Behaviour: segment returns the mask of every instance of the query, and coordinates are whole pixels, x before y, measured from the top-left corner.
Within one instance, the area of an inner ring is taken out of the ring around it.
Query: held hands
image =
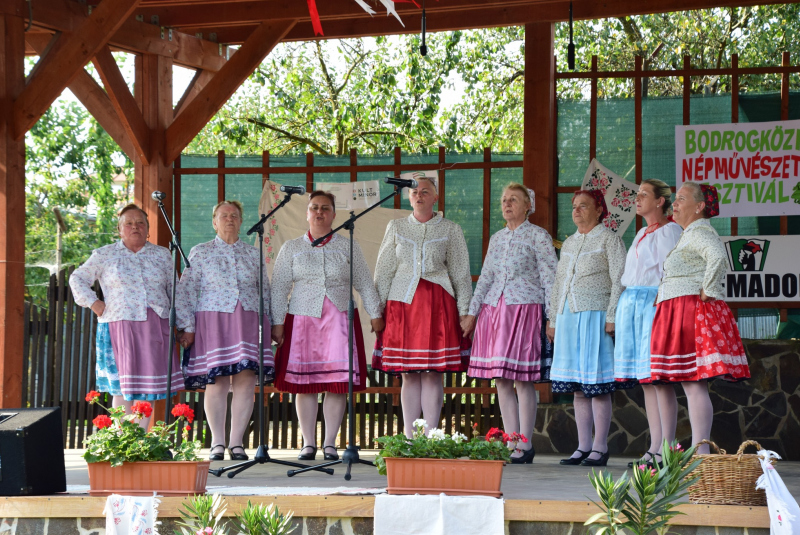
[[[606,322],[605,327],[605,332],[613,336],[615,332],[615,324],[613,323]]]
[[[96,317],[101,317],[103,314],[105,310],[106,306],[104,301],[98,300],[91,305],[91,310],[98,316]]]
[[[181,347],[186,348],[194,344],[195,337],[195,333],[183,332],[179,332],[178,336],[178,340]]]
[[[378,333],[383,331],[385,327],[385,322],[382,318],[378,318],[376,319],[372,319],[370,320],[371,324],[371,331],[375,333]]]
[[[710,297],[703,291],[705,290],[701,289],[700,294],[700,300],[704,302],[708,302],[716,300],[712,297]]]
[[[555,331],[555,327],[551,327],[551,325],[549,320],[546,325],[546,336],[548,340],[549,340],[551,344],[554,342]]]
[[[273,325],[271,329],[271,338],[275,343],[277,347],[281,347],[284,341],[284,325]]]
[[[476,323],[476,317],[473,315],[466,315],[460,317],[460,324],[462,329],[463,337],[469,337],[474,331]]]

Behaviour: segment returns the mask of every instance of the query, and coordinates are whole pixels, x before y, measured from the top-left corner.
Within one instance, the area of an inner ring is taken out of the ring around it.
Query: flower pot
[[[113,468],[109,462],[88,463],[91,496],[106,496],[112,494],[143,496],[150,496],[155,492],[164,496],[182,496],[205,493],[210,461],[144,461],[127,463]]]
[[[388,484],[387,488],[388,494],[437,494],[444,493],[450,495],[482,495],[496,497],[503,496],[500,490],[504,463],[503,461],[445,459],[400,458],[387,458],[386,463]]]

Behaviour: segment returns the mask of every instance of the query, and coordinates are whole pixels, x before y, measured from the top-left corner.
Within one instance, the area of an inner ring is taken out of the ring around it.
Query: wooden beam
[[[227,101],[235,91],[263,60],[276,44],[280,42],[286,34],[294,25],[295,21],[279,21],[277,22],[264,22],[252,34],[239,50],[206,85],[203,89],[175,120],[166,132],[165,165],[173,162],[183,149]]]
[[[108,46],[103,46],[92,61],[100,76],[111,102],[126,133],[133,145],[135,151],[145,165],[150,163],[150,133],[135,99],[129,89]]]
[[[13,0],[6,4],[4,13],[0,14],[0,408],[23,407],[22,391],[25,267],[25,158],[24,141],[13,136],[12,109],[14,100],[24,89],[24,20],[13,11],[24,8],[22,0]]]
[[[70,35],[62,35],[54,48],[40,60],[43,64],[30,80],[24,90],[15,101],[13,113],[14,135],[16,140],[21,138],[49,107],[52,103],[102,47],[134,10],[139,0],[104,0],[82,24]]]
[[[174,116],[177,117],[194,99],[202,90],[213,77],[215,73],[204,70],[198,70],[174,109]]]
[[[125,131],[108,95],[89,73],[84,70],[68,86],[70,90],[100,125],[114,140],[131,160],[135,159],[133,144]],[[26,43],[38,54],[42,54],[52,36],[45,34],[31,34],[29,31],[26,35]]]
[[[138,21],[129,17],[114,34],[109,43],[112,47],[134,53],[148,53],[171,57],[175,63],[190,68],[218,71],[227,60],[227,56],[224,50],[221,54],[218,44],[176,31],[163,30],[160,26]],[[73,32],[88,18],[87,5],[71,0],[48,0],[36,2],[33,12],[34,16],[34,28],[65,32]],[[24,8],[24,16],[27,22],[28,11]]]
[[[556,183],[555,148],[555,131],[553,127],[555,119],[555,87],[554,24],[548,22],[525,25],[524,143],[523,148],[523,179],[525,186],[534,190],[536,198],[535,212],[531,215],[531,221],[546,230],[555,238],[557,229],[555,223],[557,198],[554,187]]]

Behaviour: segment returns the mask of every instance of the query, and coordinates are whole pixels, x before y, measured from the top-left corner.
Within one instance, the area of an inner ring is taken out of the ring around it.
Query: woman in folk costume
[[[438,427],[443,400],[443,372],[465,372],[468,363],[469,341],[464,336],[472,290],[468,250],[461,227],[432,210],[438,199],[437,186],[430,177],[418,178],[418,187],[409,190],[409,198],[414,212],[406,218],[390,221],[380,248],[375,273],[376,286],[385,309],[386,331],[377,340],[372,367],[385,372],[402,374],[401,400],[406,435],[413,436],[413,423],[421,414],[430,428]]]
[[[677,243],[682,231],[680,226],[668,218],[671,202],[671,188],[661,180],[647,179],[642,182],[636,197],[636,213],[645,219],[647,225],[638,232],[628,253],[621,282],[625,289],[620,298],[616,312],[616,326],[614,371],[618,386],[642,384],[650,435],[650,446],[642,459],[629,463],[629,467],[646,463],[655,464],[661,456],[661,448],[665,438],[670,444],[675,438],[675,420],[668,415],[674,415],[678,407],[673,385],[651,385],[651,363],[650,346],[656,295],[663,271],[664,259]]]
[[[736,382],[750,377],[748,364],[736,322],[724,299],[722,283],[727,269],[727,259],[724,246],[708,219],[720,213],[716,188],[689,182],[679,189],[673,204],[673,218],[684,230],[677,244],[664,261],[664,273],[659,287],[651,343],[651,378],[653,382],[681,383],[687,397],[693,445],[704,439],[710,439],[713,416],[713,410],[708,391],[707,381],[716,377]],[[662,419],[669,419],[668,425],[675,429],[677,414],[673,412],[660,415]],[[708,445],[698,447],[698,453],[708,453]]]
[[[574,393],[574,407],[579,443],[577,449],[570,458],[560,460],[562,465],[606,466],[609,457],[607,442],[612,412],[611,394],[616,388],[613,363],[614,353],[613,335],[617,302],[622,291],[620,281],[624,267],[626,251],[621,238],[601,223],[608,213],[602,192],[598,190],[579,190],[573,195],[572,216],[578,231],[563,242],[551,299],[550,310],[554,317],[549,320],[548,337],[554,340],[554,354],[551,372],[552,389],[554,393]]]
[[[547,381],[552,360],[552,350],[548,353],[549,341],[544,334],[551,290],[558,261],[550,235],[543,229],[529,222],[527,216],[534,211],[534,196],[532,191],[517,183],[511,183],[503,190],[501,200],[502,214],[507,226],[492,236],[471,303],[466,329],[467,333],[475,329],[468,372],[468,376],[495,380],[504,428],[507,433],[516,432],[530,438],[534,432],[537,404],[535,383]],[[515,464],[531,463],[536,453],[530,441],[517,443],[510,461]]]
[[[222,460],[226,443],[225,436],[228,392],[232,390],[230,438],[227,442],[230,460],[248,460],[243,445],[243,438],[253,410],[255,389],[259,371],[258,353],[259,337],[259,252],[255,247],[238,239],[243,219],[242,203],[226,200],[215,206],[212,212],[212,223],[217,235],[213,240],[193,247],[188,258],[191,267],[184,269],[176,294],[177,324],[181,333],[178,341],[189,350],[185,353],[184,366],[186,388],[205,390],[204,404],[211,435],[210,460]],[[269,340],[265,338],[262,358],[266,382],[274,376],[274,360]],[[267,274],[263,271],[263,287],[265,302],[264,329],[269,333],[270,324],[268,312],[270,290]]]
[[[275,386],[280,390],[295,394],[295,404],[304,442],[298,460],[315,460],[317,451],[315,435],[318,409],[318,394],[324,392],[323,411],[326,431],[323,443],[324,460],[337,460],[336,439],[345,410],[349,376],[348,327],[347,313],[350,295],[350,240],[335,233],[316,246],[311,243],[331,232],[335,213],[335,197],[327,192],[315,191],[310,194],[307,215],[309,230],[304,236],[285,242],[277,257],[273,271],[272,288],[272,337],[277,345]],[[354,241],[353,260],[353,285],[360,295],[375,332],[383,330],[379,300],[368,266],[358,243]],[[354,391],[365,391],[367,366],[358,310],[355,310],[353,379]]]
[[[136,205],[130,203],[120,211],[118,225],[120,241],[94,250],[90,258],[72,273],[69,282],[76,304],[90,308],[98,317],[96,344],[97,353],[96,372],[98,390],[112,394],[113,407],[124,406],[130,410],[135,401],[165,399],[167,387],[167,366],[166,357],[170,339],[169,314],[173,275],[173,261],[168,249],[149,243],[149,225],[146,213]],[[178,356],[174,350],[171,383],[171,391],[175,392],[183,387]],[[92,285],[99,280],[105,301],[98,300]],[[150,415],[138,421],[146,429]]]

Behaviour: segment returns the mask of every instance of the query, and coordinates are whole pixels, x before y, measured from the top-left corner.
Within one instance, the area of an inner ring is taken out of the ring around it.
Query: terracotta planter
[[[118,467],[111,467],[110,463],[88,463],[91,496],[106,496],[113,493],[122,495],[149,496],[154,492],[164,496],[183,496],[205,493],[210,461],[161,461],[157,462],[130,462]]]
[[[503,461],[401,458],[385,458],[387,470],[388,485],[387,490],[389,494],[435,494],[444,493],[450,495],[482,495],[496,497],[503,496],[500,490],[504,463]]]

